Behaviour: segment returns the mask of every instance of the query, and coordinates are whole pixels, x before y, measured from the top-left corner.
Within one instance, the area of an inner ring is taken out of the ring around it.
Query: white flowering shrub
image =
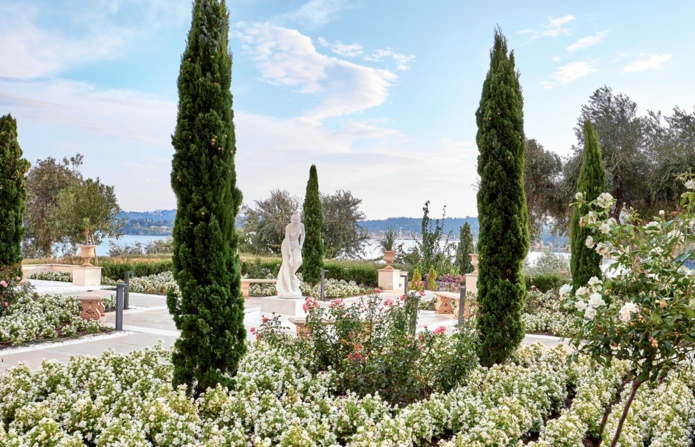
[[[100,331],[99,323],[95,320],[86,321],[80,318],[81,306],[75,297],[65,297],[58,295],[47,295],[41,296],[31,293],[22,293],[6,314],[0,317],[0,343],[18,344],[36,340],[56,338],[61,335],[72,336],[79,332],[96,333]]]
[[[349,281],[332,279],[326,279],[324,282],[324,298],[345,298],[358,296],[372,293],[374,289],[370,287],[361,286],[353,281]],[[275,284],[271,284],[251,283],[249,287],[249,296],[277,296]],[[313,286],[306,283],[302,282],[299,286],[303,296],[319,299],[320,295],[320,284]]]
[[[66,364],[47,360],[36,371],[23,364],[0,374],[0,444],[4,447],[55,446],[67,447],[108,446],[376,446],[521,446],[530,433],[540,432],[540,439],[527,445],[548,447],[581,446],[585,437],[595,432],[607,405],[629,372],[629,363],[616,361],[607,369],[581,357],[577,363],[567,362],[568,354],[561,346],[551,350],[535,345],[520,348],[509,363],[488,368],[476,367],[462,384],[448,393],[433,393],[426,398],[402,408],[388,404],[377,395],[358,396],[351,392],[337,397],[334,392],[338,378],[333,370],[314,374],[301,366],[301,352],[279,349],[261,341],[252,345],[240,365],[235,385],[231,390],[219,386],[194,399],[187,395],[184,388],[172,389],[171,351],[161,345],[123,355],[108,351],[99,357],[74,357]],[[641,388],[626,424],[624,445],[680,446],[689,444],[695,407],[692,393],[695,376],[691,370],[671,374],[660,385]],[[611,412],[606,431],[613,430],[618,417]],[[576,392],[570,408],[561,408],[574,388]]]
[[[54,272],[48,271],[50,272],[42,272],[34,273],[30,275],[29,279],[44,280],[48,281],[71,282],[73,281],[72,273],[66,272]]]
[[[166,295],[169,290],[172,290],[175,295],[180,295],[179,287],[175,280],[171,271],[166,271],[161,273],[140,277],[131,277],[129,280],[129,284],[130,292],[137,293]]]

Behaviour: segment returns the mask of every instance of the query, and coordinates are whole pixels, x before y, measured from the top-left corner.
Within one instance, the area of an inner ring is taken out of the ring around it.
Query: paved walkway
[[[79,339],[53,343],[44,343],[22,347],[0,350],[0,373],[21,362],[25,362],[32,368],[39,367],[43,359],[54,359],[66,363],[70,357],[83,354],[96,356],[108,349],[123,353],[155,345],[160,339],[166,347],[172,345],[179,334],[169,313],[164,296],[130,293],[130,309],[124,311],[123,330],[83,337]],[[115,290],[100,290],[94,287],[83,287],[77,288],[67,283],[31,280],[39,293],[56,293],[79,296],[87,293],[105,296],[115,294]],[[445,326],[448,332],[453,331],[457,321],[452,315],[439,315],[431,311],[420,311],[418,322],[418,328],[426,327],[433,329],[439,326]],[[247,338],[252,339],[250,328],[259,326],[261,322],[261,298],[251,297],[246,300],[244,324],[247,330]],[[560,341],[555,337],[530,335],[525,338],[524,344],[529,344],[537,340],[548,346],[556,346]],[[102,319],[102,325],[115,328],[115,312],[110,312]],[[379,295],[384,298],[395,298],[400,295],[401,291],[384,291]],[[283,316],[282,321],[291,331],[295,330],[293,325]]]

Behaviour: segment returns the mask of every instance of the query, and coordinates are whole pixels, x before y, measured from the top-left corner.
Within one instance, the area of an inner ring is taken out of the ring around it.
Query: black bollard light
[[[123,315],[124,295],[127,288],[126,284],[119,283],[117,284],[116,303],[116,316],[115,325],[117,331],[123,331]]]

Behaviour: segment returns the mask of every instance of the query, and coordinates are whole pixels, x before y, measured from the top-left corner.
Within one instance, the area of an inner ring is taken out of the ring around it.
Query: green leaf
[[[651,318],[652,322],[656,324],[661,324],[662,322],[662,318],[655,312],[651,314]]]

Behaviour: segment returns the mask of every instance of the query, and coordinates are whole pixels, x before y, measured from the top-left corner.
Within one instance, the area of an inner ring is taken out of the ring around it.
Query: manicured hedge
[[[541,292],[545,292],[556,289],[570,282],[569,278],[559,273],[539,273],[541,274],[525,275],[527,291],[534,287]]]
[[[324,267],[327,271],[326,278],[331,278],[339,280],[352,281],[365,286],[376,287],[378,279],[378,269],[383,268],[383,265],[371,262],[361,261],[350,261],[344,260],[340,261],[332,260],[325,263]]]
[[[149,260],[143,259],[123,261],[111,259],[101,259],[98,266],[102,267],[102,276],[110,278],[114,280],[123,280],[125,277],[125,271],[135,272],[130,275],[137,277],[153,275],[168,271],[171,271],[172,265],[171,259],[159,259]]]

